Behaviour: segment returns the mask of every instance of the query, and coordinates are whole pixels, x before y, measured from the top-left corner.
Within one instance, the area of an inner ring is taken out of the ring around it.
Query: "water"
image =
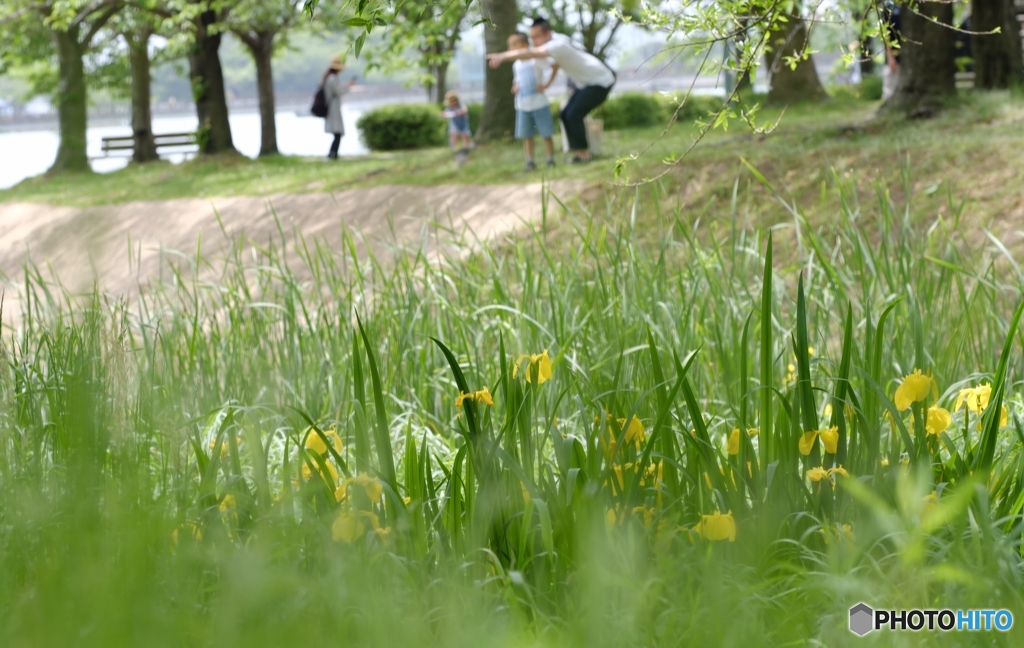
[[[56,156],[58,145],[57,129],[0,133],[0,189],[12,186],[26,178],[44,173],[52,164]],[[303,156],[326,156],[331,142],[331,135],[324,133],[322,119],[310,116],[299,116],[293,111],[281,110],[276,115],[278,146],[281,154]],[[100,173],[108,173],[125,167],[130,151],[118,152],[107,158],[101,158],[101,138],[111,136],[131,136],[131,129],[127,120],[123,124],[90,127],[87,131],[87,148],[93,170]],[[260,121],[258,113],[244,113],[230,115],[233,140],[239,152],[251,158],[256,158],[260,147]],[[343,106],[346,135],[342,138],[340,155],[358,155],[367,153],[355,125],[363,109]],[[157,117],[153,121],[153,131],[158,134],[195,131],[198,119],[193,115]],[[182,161],[185,156],[170,149],[165,157],[175,163]]]

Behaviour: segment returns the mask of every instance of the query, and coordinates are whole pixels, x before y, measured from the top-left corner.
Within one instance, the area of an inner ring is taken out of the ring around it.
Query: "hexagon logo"
[[[873,625],[874,616],[873,609],[868,606],[864,603],[859,603],[850,609],[849,626],[850,631],[861,637],[874,630]]]

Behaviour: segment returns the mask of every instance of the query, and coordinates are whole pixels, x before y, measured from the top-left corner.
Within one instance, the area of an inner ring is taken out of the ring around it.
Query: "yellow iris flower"
[[[965,404],[970,411],[980,416],[988,406],[990,401],[992,389],[991,385],[987,384],[972,388],[961,389],[954,407],[954,411],[959,411]],[[1004,427],[1008,425],[1008,411],[1005,405],[1002,405],[1000,413],[1000,427]]]
[[[339,478],[337,470],[329,460],[325,460],[325,464],[332,479],[332,483],[337,483]],[[305,480],[309,480],[313,477],[308,463],[303,458],[302,471],[302,475]],[[323,474],[319,464],[311,460],[318,474]]]
[[[345,479],[340,483],[335,492],[335,497],[337,501],[341,501],[347,497],[349,486],[355,486],[361,488],[365,493],[369,501],[373,504],[379,504],[382,494],[382,486],[379,480],[372,478],[367,473],[362,473],[357,476]]]
[[[362,537],[368,531],[372,529],[385,540],[391,531],[390,527],[381,529],[378,518],[373,512],[359,511],[345,511],[336,519],[331,528],[334,541],[342,541],[349,544]]]
[[[740,440],[739,428],[734,428],[727,440],[727,452],[731,455],[735,455],[739,454]],[[747,431],[749,436],[755,436],[759,434],[759,429],[748,429]]]
[[[951,415],[949,411],[941,407],[933,406],[928,409],[926,424],[927,434],[938,435],[946,430],[951,425]]]
[[[486,386],[482,389],[471,393],[462,392],[457,398],[455,403],[457,407],[462,407],[464,401],[468,400],[482,403],[492,407],[495,405],[491,394]]]
[[[705,540],[716,541],[729,540],[729,542],[735,542],[736,534],[736,525],[733,517],[730,511],[724,515],[717,511],[712,515],[702,515],[702,519],[693,529]]]
[[[814,446],[815,441],[820,437],[828,454],[836,454],[839,438],[838,431],[838,427],[831,427],[831,428],[804,433],[799,440],[799,450],[802,455],[806,456],[810,454]]]
[[[847,470],[841,466],[836,467],[832,468],[827,471],[830,477],[837,474],[845,477],[849,477],[849,474]]]
[[[837,467],[826,469],[822,467],[813,468],[807,471],[807,476],[810,481],[815,482],[819,482],[823,479],[830,478],[836,475],[841,475],[845,477],[849,477],[849,474],[847,470],[841,466],[837,466]]]
[[[316,431],[311,428],[307,428],[306,435],[305,448],[313,451],[323,456],[327,454],[328,450],[327,446],[324,441]],[[341,453],[343,444],[335,428],[323,430],[324,436],[332,442],[336,452]]]
[[[538,386],[552,378],[552,369],[551,360],[546,349],[542,353],[534,355],[521,355],[516,361],[513,367],[513,378],[516,377],[520,366],[524,361],[528,361],[528,367],[526,377],[527,382],[533,382],[534,376],[536,376]]]
[[[988,406],[992,389],[991,385],[985,384],[972,388],[961,389],[953,410],[958,411],[966,404],[968,409],[976,414],[980,415],[983,411]]]
[[[820,467],[816,467],[811,469],[807,471],[807,476],[810,481],[815,482],[819,482],[824,479],[828,476],[828,472],[824,468]]]
[[[234,494],[228,494],[223,497],[220,503],[219,508],[220,512],[227,512],[236,508],[236,502]]]
[[[176,546],[179,542],[180,535],[184,535],[196,541],[202,540],[202,530],[196,523],[189,521],[181,523],[173,530],[171,536],[173,542]],[[182,533],[178,534],[180,530]]]
[[[910,407],[913,403],[925,400],[929,394],[934,391],[937,396],[937,386],[932,375],[923,375],[919,369],[915,369],[912,373],[904,377],[903,381],[896,390],[894,401],[896,409],[902,411]]]
[[[633,416],[630,421],[628,428],[626,428],[625,439],[625,443],[636,443],[638,446],[645,438],[645,430],[643,425],[637,417]],[[626,425],[626,418],[618,418],[617,422],[620,430]]]

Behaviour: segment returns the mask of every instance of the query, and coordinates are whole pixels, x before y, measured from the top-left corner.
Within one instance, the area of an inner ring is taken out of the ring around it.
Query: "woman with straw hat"
[[[341,140],[344,133],[344,125],[342,115],[342,97],[355,82],[353,77],[347,85],[343,85],[340,78],[340,73],[345,69],[340,56],[333,56],[329,69],[325,72],[322,84],[328,108],[325,120],[325,132],[334,135],[328,156],[329,159],[337,159]]]

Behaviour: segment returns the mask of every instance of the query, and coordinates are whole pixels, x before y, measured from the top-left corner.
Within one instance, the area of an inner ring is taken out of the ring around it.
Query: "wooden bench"
[[[195,131],[184,133],[174,133],[154,134],[154,141],[158,153],[161,149],[171,148],[194,147],[198,150],[198,144]],[[127,136],[118,136],[102,137],[101,142],[101,150],[104,157],[108,157],[111,152],[122,151],[133,151],[135,146],[135,139],[133,135]]]

